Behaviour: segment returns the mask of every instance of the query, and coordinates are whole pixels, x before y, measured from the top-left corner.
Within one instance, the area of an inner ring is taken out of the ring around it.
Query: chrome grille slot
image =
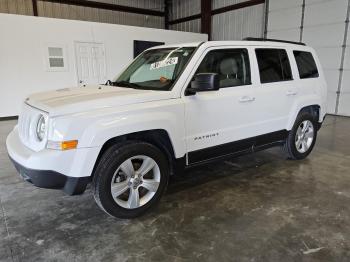
[[[26,130],[26,116],[27,118],[26,111],[24,110],[22,110],[21,114],[20,114],[18,123],[19,133],[20,138],[23,143],[25,143],[26,137],[25,138]]]
[[[25,139],[27,142],[30,138],[29,131],[30,133],[30,115],[26,115],[25,122],[25,128],[26,126],[25,131]]]

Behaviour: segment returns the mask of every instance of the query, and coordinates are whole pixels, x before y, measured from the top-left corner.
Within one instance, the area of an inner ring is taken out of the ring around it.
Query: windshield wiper
[[[112,81],[108,79],[104,85],[108,86],[112,86],[113,84],[113,82]]]
[[[110,84],[114,86],[126,87],[131,88],[138,88],[141,86],[135,83],[131,83],[127,81],[118,81],[112,82],[111,80]]]

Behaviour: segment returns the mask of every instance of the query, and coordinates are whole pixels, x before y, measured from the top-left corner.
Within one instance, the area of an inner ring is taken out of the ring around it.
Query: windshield
[[[182,71],[185,67],[196,47],[179,47],[177,48],[171,48],[153,49],[146,51],[136,58],[124,72],[117,78],[115,82],[110,82],[114,85],[141,89],[159,90],[166,91],[170,90]]]

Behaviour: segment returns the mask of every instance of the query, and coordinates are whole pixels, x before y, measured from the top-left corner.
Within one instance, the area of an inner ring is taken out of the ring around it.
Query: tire
[[[169,166],[168,161],[164,154],[158,148],[151,144],[138,141],[127,141],[129,142],[120,143],[113,145],[104,152],[96,168],[93,179],[93,192],[95,200],[99,207],[111,216],[124,219],[137,217],[143,214],[157,203],[166,189],[169,178]]]
[[[284,151],[289,159],[298,160],[306,158],[311,152],[315,144],[317,136],[317,121],[314,116],[307,112],[301,112],[297,117],[292,129],[289,133],[286,139],[283,147]],[[300,134],[304,134],[304,138],[305,138],[307,142],[300,142],[301,140]],[[302,131],[305,126],[310,131]]]

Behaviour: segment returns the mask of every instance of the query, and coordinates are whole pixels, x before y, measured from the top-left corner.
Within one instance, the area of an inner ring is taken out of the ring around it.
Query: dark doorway
[[[160,45],[164,45],[164,42],[145,41],[139,40],[134,40],[134,58],[144,51],[145,50],[152,47]]]

